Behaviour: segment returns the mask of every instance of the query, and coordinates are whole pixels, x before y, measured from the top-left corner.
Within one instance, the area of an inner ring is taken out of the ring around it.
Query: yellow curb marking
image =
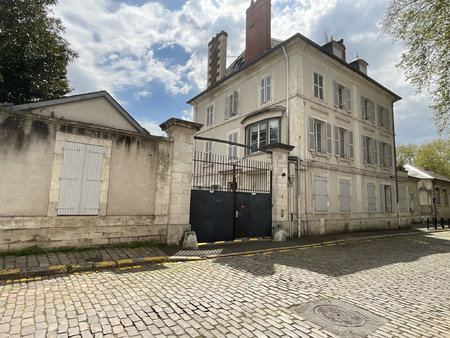
[[[323,246],[320,244],[315,244],[317,245],[313,245],[313,248],[317,248]]]
[[[287,252],[292,250],[290,249],[283,249],[279,250],[279,252]]]
[[[328,246],[333,246],[337,244],[334,243],[329,243],[324,245]]]
[[[218,241],[214,242],[214,244],[222,244],[226,242],[224,241]]]
[[[248,240],[252,241],[256,241],[259,239],[257,238],[251,238]]]
[[[132,266],[119,268],[119,270],[135,269],[143,267],[140,265],[135,265],[137,266]]]
[[[159,261],[166,260],[167,258],[163,256],[159,256],[161,257],[145,257],[144,260],[147,261]]]
[[[345,242],[341,242],[343,243],[339,243],[339,245],[344,245],[349,244]]]
[[[299,250],[304,250],[310,248],[308,247],[300,247]]]
[[[271,254],[274,252],[272,251],[268,251],[261,253],[264,255]]]
[[[208,244],[209,243],[199,243],[196,245],[200,246]]]
[[[0,275],[15,273],[21,272],[20,271],[20,269],[10,269],[8,270],[0,270]]]
[[[96,267],[103,267],[114,266],[117,264],[113,261],[103,261],[105,262],[100,262],[95,264]]]
[[[64,265],[57,265],[53,266],[50,266],[49,269],[52,270],[59,270],[66,269],[66,266]]]
[[[118,262],[119,266],[121,264],[132,264],[133,262],[133,260],[131,259],[121,259],[123,260],[119,260]]]
[[[33,277],[29,278],[26,278],[10,280],[7,280],[6,283],[21,282],[35,281],[40,280],[43,278],[41,277]]]
[[[232,241],[236,242],[242,242],[242,240],[240,239],[236,239]]]
[[[246,254],[242,255],[242,257],[247,257],[254,256],[254,254]]]

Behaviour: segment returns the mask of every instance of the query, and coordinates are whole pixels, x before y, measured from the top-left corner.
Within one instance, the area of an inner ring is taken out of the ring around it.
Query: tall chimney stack
[[[251,0],[250,6],[246,12],[246,42],[245,59],[246,63],[251,61],[267,50],[271,48],[271,0]]]
[[[228,34],[224,31],[219,32],[211,40],[208,44],[208,73],[207,88],[213,85],[222,79],[226,74],[226,66],[227,44],[227,38]]]

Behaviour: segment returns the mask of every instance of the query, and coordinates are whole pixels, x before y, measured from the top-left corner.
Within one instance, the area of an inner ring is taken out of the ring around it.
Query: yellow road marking
[[[20,269],[10,269],[8,270],[0,270],[0,275],[9,274],[16,273],[20,272]]]
[[[224,241],[218,241],[214,242],[214,244],[222,244],[226,242]]]
[[[272,251],[268,251],[261,253],[264,255],[271,254],[274,252]]]
[[[256,241],[259,239],[257,238],[251,238],[248,240],[252,241]]]
[[[209,243],[199,243],[196,245],[200,246],[208,244]]]
[[[247,257],[254,256],[254,254],[246,254],[242,255],[242,257]]]
[[[116,263],[113,261],[103,261],[105,262],[100,262],[95,264],[96,267],[103,267],[116,266]]]
[[[124,264],[132,264],[133,262],[133,260],[131,259],[121,259],[123,260],[119,260],[118,263],[119,265]]]
[[[283,249],[279,250],[279,252],[287,252],[292,250],[290,249]]]
[[[235,239],[234,242],[242,242],[242,240],[240,239]]]
[[[145,257],[144,260],[147,261],[161,261],[166,260],[166,257],[162,256],[158,257]]]
[[[53,266],[50,266],[49,269],[52,270],[61,270],[66,269],[66,266],[64,265],[57,265]]]

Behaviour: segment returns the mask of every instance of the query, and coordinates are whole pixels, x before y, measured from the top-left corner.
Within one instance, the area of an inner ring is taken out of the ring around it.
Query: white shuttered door
[[[103,147],[99,146],[70,142],[66,142],[64,146],[63,164],[61,178],[61,182],[59,200],[59,205],[57,211],[57,215],[97,215],[99,208],[99,200],[102,170],[103,151]]]

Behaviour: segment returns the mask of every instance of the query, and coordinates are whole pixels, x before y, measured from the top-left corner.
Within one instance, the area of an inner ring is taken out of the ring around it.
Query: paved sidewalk
[[[406,235],[419,235],[439,231],[449,231],[449,229],[427,230],[424,226],[397,230],[388,230],[327,235],[288,239],[284,242],[274,242],[270,239],[244,239],[238,242],[201,245],[198,250],[186,250],[176,246],[164,246],[145,248],[130,248],[126,249],[118,248],[93,249],[75,253],[52,253],[40,255],[31,255],[18,257],[14,256],[0,257],[0,280],[12,280],[54,274],[76,273],[83,271],[95,271],[101,269],[121,268],[131,266],[179,261],[210,259],[214,258],[248,254],[259,252],[280,250],[297,247],[323,245],[342,242],[363,241],[369,238],[377,238]]]

